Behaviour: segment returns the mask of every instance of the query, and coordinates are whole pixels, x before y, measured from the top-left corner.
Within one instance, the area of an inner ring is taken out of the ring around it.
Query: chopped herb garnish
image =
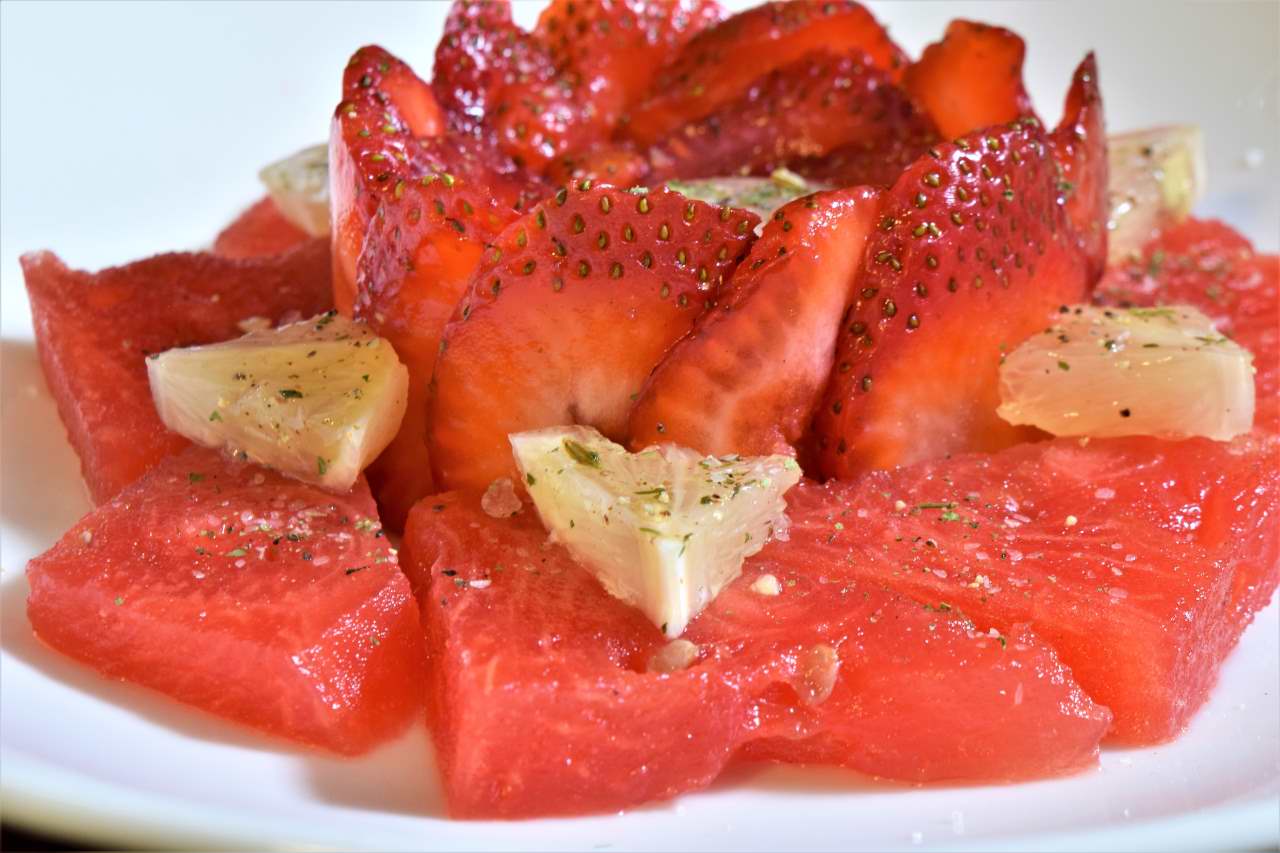
[[[220,422],[223,420],[220,414],[217,410],[213,410],[209,416],[208,420],[211,422]]]
[[[535,476],[531,473],[526,473],[526,477],[525,477],[527,485],[532,486],[536,484],[536,480]]]
[[[202,473],[192,472],[188,474],[189,483],[197,483],[202,481],[206,478]]]
[[[286,399],[296,399],[304,397],[303,393],[295,389],[282,389],[278,392],[280,397]]]
[[[563,443],[567,453],[572,459],[580,464],[596,468],[600,468],[600,460],[599,455],[596,451],[590,450],[579,443],[569,439],[565,439]]]
[[[317,461],[317,471],[320,476],[324,476],[327,472],[329,463],[324,457],[317,456],[316,463]]]
[[[236,548],[225,553],[224,556],[229,557],[241,557],[245,556],[247,552],[242,548]]]

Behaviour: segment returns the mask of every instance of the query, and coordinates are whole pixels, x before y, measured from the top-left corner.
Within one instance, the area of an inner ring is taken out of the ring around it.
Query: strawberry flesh
[[[1055,306],[1082,301],[1089,293],[1085,261],[1066,219],[1047,137],[1035,120],[1026,120],[940,145],[905,171],[885,198],[877,231],[867,245],[856,295],[842,329],[833,377],[815,421],[822,470],[827,476],[848,477],[870,468],[893,466],[967,450],[995,450],[1027,437],[996,417],[999,355],[1042,327]]]
[[[1021,38],[1009,30],[976,22],[956,20],[950,23],[942,40],[927,47],[919,60],[906,69],[902,79],[906,90],[933,120],[945,138],[955,138],[983,128],[1035,114],[1021,78],[1026,46]]]
[[[606,186],[581,187],[562,191],[507,228],[490,248],[444,333],[435,369],[429,436],[436,481],[445,488],[483,488],[500,476],[515,476],[507,435],[521,430],[572,423],[588,424],[617,439],[625,437],[630,400],[669,347],[690,329],[750,243],[757,218],[751,213],[694,202],[664,189],[637,195]]]
[[[879,192],[864,187],[814,194],[779,209],[721,293],[716,308],[701,317],[693,331],[674,347],[652,375],[631,414],[630,442],[635,450],[665,440],[717,455],[788,453],[806,430],[833,363],[838,326],[860,266],[863,246],[878,220]]]
[[[1090,280],[1095,281],[1102,275],[1107,259],[1108,182],[1109,178],[1106,133],[1095,57],[1091,52],[1077,68],[1066,101],[1062,120],[1051,135],[1050,143],[1062,172],[1067,214],[1089,263]]]
[[[841,147],[866,151],[869,158],[883,159],[882,152],[903,147],[912,149],[911,161],[937,139],[930,121],[921,115],[885,71],[875,66],[867,55],[856,50],[843,56],[818,50],[761,77],[740,97],[649,148],[654,180],[737,174],[765,174],[801,160],[817,160]],[[884,183],[897,176],[896,170]],[[896,163],[899,171],[906,163]]]
[[[439,137],[440,120],[412,125],[399,112],[402,95],[408,100],[410,116],[426,115],[422,103],[434,103],[429,89],[404,65],[378,48],[365,48],[357,53],[346,73],[345,97],[334,118],[331,151],[335,257],[346,284],[335,289],[339,307],[366,321],[391,342],[411,373],[409,405],[399,433],[368,471],[387,525],[398,530],[414,502],[432,490],[431,470],[425,441],[427,392],[442,329],[480,258],[482,249],[541,189],[481,139],[465,136]]]
[[[905,56],[874,17],[862,5],[844,0],[795,0],[769,3],[750,9],[698,34],[681,49],[656,76],[647,96],[630,113],[625,135],[647,146],[667,137],[682,125],[702,118],[743,95],[760,76],[798,60],[816,49],[842,53],[855,50],[866,52],[872,64],[888,72],[896,81]]]

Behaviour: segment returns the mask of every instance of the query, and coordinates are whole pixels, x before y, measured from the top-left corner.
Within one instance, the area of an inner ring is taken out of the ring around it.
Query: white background
[[[70,452],[35,364],[17,256],[21,251],[52,247],[73,265],[95,268],[169,249],[199,247],[260,192],[255,173],[263,163],[324,138],[346,58],[360,44],[378,41],[428,76],[444,3],[7,3],[0,5],[0,312],[3,375],[0,607],[4,652],[0,660],[0,786],[9,815],[102,839],[267,844],[476,847],[884,847],[966,843],[980,846],[1036,844],[1169,847],[1276,844],[1280,711],[1277,701],[1277,609],[1273,604],[1230,661],[1212,705],[1183,740],[1160,750],[1107,753],[1101,770],[1073,779],[1012,788],[911,791],[871,787],[839,774],[783,770],[743,774],[707,793],[613,818],[500,825],[442,823],[432,769],[424,764],[421,732],[355,764],[294,753],[120,685],[106,684],[43,651],[29,637],[22,611],[24,560],[46,547],[87,507]],[[1206,128],[1211,186],[1201,212],[1227,217],[1265,249],[1280,244],[1280,4],[1260,3],[902,3],[871,3],[901,44],[914,55],[956,15],[1010,25],[1028,40],[1027,83],[1044,119],[1055,121],[1072,70],[1087,48],[1097,49],[1111,129],[1193,121]],[[541,4],[519,4],[518,17],[530,24]]]

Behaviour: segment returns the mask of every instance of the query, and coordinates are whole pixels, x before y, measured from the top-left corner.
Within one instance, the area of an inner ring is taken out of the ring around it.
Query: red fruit
[[[936,141],[935,133],[925,131],[929,121],[917,112],[899,131],[872,141],[856,141],[840,146],[820,157],[805,157],[792,160],[788,165],[791,170],[816,183],[838,187],[866,185],[887,188]]]
[[[649,148],[654,180],[752,173],[767,174],[776,168],[819,158],[841,147],[866,152],[868,157],[884,160],[884,153],[906,147],[915,152],[882,182],[891,183],[898,171],[936,140],[931,123],[919,114],[888,73],[874,65],[864,53],[856,52],[840,56],[824,51],[815,51],[758,79],[741,97],[724,105],[706,117],[681,128]]]
[[[757,79],[773,70],[791,64],[816,49],[839,54],[860,50],[868,55],[872,64],[888,72],[896,82],[905,56],[865,7],[846,0],[796,0],[767,3],[736,15],[692,38],[657,74],[647,97],[631,109],[627,135],[646,146],[660,141],[685,124],[702,118],[743,95]]]
[[[717,455],[789,453],[805,431],[832,368],[837,331],[859,269],[866,240],[878,220],[879,193],[866,187],[816,194],[794,201],[779,210],[719,295],[717,306],[699,319],[693,331],[673,347],[649,379],[630,415],[630,443],[636,450],[665,440]]]
[[[37,635],[50,646],[114,679],[134,682],[238,723],[278,736],[344,753],[359,753],[403,728],[421,706],[420,681],[425,664],[416,609],[407,584],[377,522],[376,509],[362,480],[349,495],[336,495],[199,447],[167,458],[142,479],[80,521],[53,548],[29,563],[28,617]]]
[[[331,127],[329,153],[332,236],[334,256],[335,301],[341,311],[350,313],[357,291],[356,268],[370,224],[386,190],[394,187],[398,179],[415,176],[410,161],[419,138],[437,135],[443,128],[443,116],[429,89],[405,64],[376,45],[359,49],[348,63],[343,76],[343,100],[337,107]]]
[[[464,132],[481,133],[485,120],[490,117],[502,89],[511,84],[550,79],[554,72],[547,50],[513,22],[509,0],[454,0],[435,54],[432,88],[438,101],[445,111],[451,128]]]
[[[332,307],[328,247],[317,239],[284,254],[268,258],[237,260],[206,254],[167,254],[94,273],[71,270],[49,252],[30,253],[21,258],[43,371],[81,465],[92,498],[97,504],[109,499],[167,455],[188,445],[185,439],[167,431],[154,411],[145,364],[146,355],[175,347],[211,343],[241,336],[240,322],[255,316],[277,322],[316,315]]]
[[[269,196],[259,200],[219,233],[214,243],[213,253],[230,258],[249,258],[275,255],[284,252],[310,240],[310,236],[286,219]]]
[[[1280,567],[1280,471],[1277,439],[1244,438],[1229,445],[1201,439],[1171,443],[1152,439],[1096,440],[1083,447],[1075,439],[1017,446],[993,455],[969,455],[888,472],[872,472],[853,484],[830,484],[831,516],[858,532],[838,534],[850,569],[864,584],[885,585],[924,602],[945,602],[974,621],[980,630],[1028,623],[1056,649],[1084,690],[1116,714],[1109,740],[1129,744],[1153,744],[1176,736],[1205,698],[1222,661],[1253,614],[1273,595]]]
[[[567,0],[545,8],[534,33],[526,33],[513,24],[508,3],[455,3],[436,57],[436,88],[453,126],[491,139],[519,165],[539,173],[554,169],[558,176],[570,175],[575,157],[610,136],[624,109],[646,90],[663,59],[701,29],[720,19],[720,8],[713,0],[674,0],[658,3],[635,0],[599,0],[589,3]]]
[[[511,108],[512,118],[498,117],[498,125],[514,152],[527,141],[519,132],[523,125],[537,153],[520,159],[537,169],[545,166],[549,160],[570,160],[560,168],[571,173],[577,153],[610,136],[625,110],[647,92],[659,67],[694,35],[721,20],[722,11],[716,0],[667,0],[657,3],[646,0],[556,0],[541,13],[534,35],[546,48],[557,73],[554,81],[534,89],[538,112],[520,104],[526,94],[520,89],[507,93],[505,104]]]
[[[434,490],[426,444],[426,387],[434,365],[442,329],[479,260],[482,249],[537,191],[486,143],[463,137],[425,138],[394,111],[402,95],[413,106],[431,100],[430,91],[401,63],[376,47],[359,50],[346,74],[346,98],[335,114],[330,143],[337,265],[350,277],[347,289],[338,288],[339,308],[351,310],[389,340],[411,373],[409,404],[400,432],[368,472],[388,526],[399,529],[414,501]],[[428,124],[428,132],[436,132],[439,124]],[[384,92],[385,81],[395,84]]]
[[[1094,297],[1101,303],[1124,306],[1148,306],[1166,304],[1188,304],[1198,308],[1214,320],[1216,327],[1254,355],[1256,394],[1255,426],[1273,432],[1280,431],[1280,311],[1280,257],[1255,253],[1250,243],[1231,227],[1218,221],[1193,219],[1172,227],[1144,246],[1139,262],[1111,269],[1099,285]]]
[[[864,534],[856,519],[838,534],[829,513],[839,509],[820,486],[804,485],[789,493],[790,539],[771,543],[690,627],[683,638],[697,645],[697,658],[689,668],[659,675],[646,665],[667,642],[639,612],[610,596],[558,546],[550,546],[532,510],[498,521],[481,512],[474,497],[437,496],[415,507],[404,542],[405,566],[421,605],[431,659],[428,707],[449,810],[459,818],[514,817],[616,810],[707,786],[734,759],[836,764],[875,776],[908,781],[1005,781],[1072,772],[1091,764],[1110,715],[1086,697],[1048,647],[1024,628],[1000,638],[976,632],[966,619],[853,578],[846,539]],[[752,583],[768,573],[783,583],[780,596],[752,592]]]
[[[903,75],[903,84],[907,91],[932,119],[944,137],[955,138],[990,126],[1036,115],[1023,85],[1022,72],[1026,46],[1021,38],[1009,30],[976,22],[954,20],[949,25],[943,39],[927,47],[919,60],[908,67]]]
[[[1000,353],[1042,328],[1055,306],[1083,301],[1089,291],[1084,260],[1071,232],[1060,199],[1055,163],[1039,123],[1025,121],[938,146],[903,173],[883,202],[878,230],[867,244],[856,296],[839,340],[835,371],[815,421],[823,473],[845,478],[870,468],[893,466],[974,449],[993,450],[1027,436],[996,417]]]
[[[1067,214],[1089,264],[1090,281],[1095,282],[1103,274],[1107,257],[1108,183],[1109,177],[1106,133],[1095,58],[1090,52],[1076,70],[1066,101],[1062,120],[1050,136],[1050,143],[1063,174]]]
[[[507,228],[487,253],[443,336],[435,370],[429,438],[437,480],[445,488],[483,488],[497,477],[515,475],[507,434],[527,429],[573,423],[590,425],[615,438],[625,437],[630,401],[668,348],[690,329],[749,244],[757,218],[749,212],[715,208],[661,188],[640,196],[606,186],[562,191]]]
[[[724,12],[716,0],[671,0],[655,3],[644,0],[595,0],[586,4],[578,0],[554,0],[540,15],[535,35],[546,45],[556,67],[571,71],[583,93],[589,95],[594,125],[606,129],[614,127],[624,108],[647,93],[659,67],[698,33],[720,22]]]

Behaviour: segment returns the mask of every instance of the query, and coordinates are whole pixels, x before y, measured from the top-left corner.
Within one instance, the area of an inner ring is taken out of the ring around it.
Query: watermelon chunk
[[[1052,651],[1021,625],[999,637],[978,633],[965,618],[855,579],[829,519],[823,489],[808,485],[794,511],[788,541],[769,544],[672,647],[642,614],[611,597],[558,546],[552,546],[531,510],[498,521],[481,512],[478,499],[453,493],[423,500],[411,514],[405,538],[405,568],[420,599],[431,658],[429,709],[450,811],[460,817],[518,817],[617,809],[707,786],[734,758],[837,764],[900,781],[1014,780],[1068,772],[1091,765],[1111,715],[1086,697]]]
[[[1088,695],[1115,712],[1110,742],[1151,745],[1177,736],[1207,696],[1220,665],[1255,611],[1271,599],[1280,571],[1280,466],[1277,461],[1280,439],[1254,435],[1226,444],[1200,439],[1175,443],[1143,438],[1082,442],[1067,439],[1014,447],[993,455],[976,454],[867,475],[855,483],[829,483],[820,500],[809,489],[800,500],[816,501],[847,530],[836,535],[840,558],[862,582],[887,586],[923,601],[944,602],[973,619],[979,629],[1007,631],[1027,622],[1056,649]]]
[[[287,219],[270,196],[264,196],[247,209],[217,235],[213,248],[213,253],[230,258],[245,258],[264,257],[282,253],[310,240],[310,236]]]
[[[264,732],[343,753],[359,753],[404,727],[420,707],[423,652],[416,606],[380,526],[373,501],[363,480],[348,495],[336,495],[198,447],[171,457],[78,523],[54,547],[28,564],[28,616],[37,635],[47,644],[109,676],[150,687],[191,705]]]
[[[241,321],[254,317],[272,321],[315,315],[332,307],[328,242],[320,238],[272,258],[237,260],[206,254],[167,254],[94,273],[72,270],[50,252],[29,253],[21,259],[33,315],[38,350],[44,372],[95,503],[105,502],[168,454],[186,447],[189,442],[164,428],[153,408],[144,356],[174,347],[217,342],[242,335]]]

